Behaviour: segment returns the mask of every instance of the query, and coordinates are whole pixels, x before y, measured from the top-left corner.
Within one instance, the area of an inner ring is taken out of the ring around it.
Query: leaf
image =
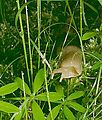
[[[55,86],[56,92],[63,95],[64,97],[63,87],[59,84]]]
[[[41,87],[41,86],[43,83],[45,79],[44,76],[44,69],[40,69],[36,75],[34,81],[33,85],[34,93],[36,93]]]
[[[102,66],[102,61],[100,61],[96,62],[92,67],[92,70],[96,70],[100,67]]]
[[[92,55],[95,56],[93,57],[99,60],[102,59],[102,54],[99,54],[97,51],[93,53],[91,52],[88,53]]]
[[[45,120],[44,115],[40,107],[36,102],[37,101],[33,101],[32,106],[32,110],[34,119],[37,120]]]
[[[96,10],[95,7],[94,7],[90,4],[86,2],[84,2],[88,7],[98,14],[97,8]]]
[[[64,113],[65,117],[69,120],[75,120],[75,116],[73,114],[66,105],[65,107],[64,105]]]
[[[86,109],[81,105],[75,102],[70,102],[72,101],[68,102],[67,101],[67,105],[71,107],[80,112],[84,113]]]
[[[0,111],[2,111],[8,113],[12,113],[19,112],[19,108],[14,105],[7,102],[0,101]]]
[[[54,120],[57,116],[62,105],[59,105],[55,107],[51,110],[52,112],[53,118]],[[47,118],[47,120],[51,120],[51,115],[50,112]]]
[[[96,32],[87,32],[82,36],[82,40],[87,40],[95,36],[96,36]]]
[[[49,97],[51,102],[53,102],[63,99],[64,96],[59,94],[60,93],[54,92],[49,92]],[[48,101],[47,94],[48,93],[42,93],[40,94],[36,96],[35,95],[35,99],[43,101]]]
[[[53,2],[54,1],[56,2],[59,1],[57,2],[62,1],[66,1],[64,0],[42,0],[40,1],[45,1],[49,2],[52,1]]]
[[[102,0],[98,0],[101,5],[102,5]]]
[[[79,98],[83,96],[84,94],[84,92],[82,91],[78,91],[73,93],[67,97],[67,100],[71,100]]]
[[[18,89],[18,85],[15,81],[14,83],[10,83],[4,86],[0,87],[0,96],[5,95],[12,93],[16,90]]]
[[[23,80],[21,78],[17,77],[15,78],[15,82],[17,82],[19,88],[23,91],[24,91],[23,86]],[[25,89],[25,93],[29,95],[31,95],[31,92],[27,84],[24,82]]]
[[[14,120],[21,120],[22,116],[22,112],[20,112],[15,116]]]
[[[24,115],[25,113],[25,107],[23,105],[22,109],[20,109],[19,113],[18,113],[15,115],[14,113],[13,117],[14,115],[14,120],[22,120],[23,113]]]
[[[18,29],[17,24],[19,15],[20,15],[22,11],[25,7],[26,6],[30,3],[34,1],[30,1],[28,2],[23,4],[19,10],[18,11],[15,18],[15,25],[18,32],[19,32]]]

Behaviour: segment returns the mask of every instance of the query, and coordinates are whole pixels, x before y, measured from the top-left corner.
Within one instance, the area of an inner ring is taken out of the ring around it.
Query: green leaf
[[[26,6],[32,2],[34,1],[30,1],[28,2],[23,4],[19,10],[18,11],[15,18],[15,25],[18,32],[19,32],[18,29],[17,24],[19,16],[20,15],[22,11],[25,7]]]
[[[75,120],[75,116],[73,114],[66,105],[65,107],[64,105],[64,113],[65,117],[69,120]]]
[[[102,54],[99,54],[97,51],[93,53],[91,52],[88,53],[91,55],[93,55],[93,57],[99,60],[102,59]]]
[[[63,99],[64,96],[59,94],[60,93],[54,92],[49,92],[49,97],[51,102],[53,102]],[[36,96],[35,95],[35,99],[43,101],[48,101],[47,97],[47,93],[42,93],[40,94]]]
[[[23,86],[23,80],[21,78],[17,77],[15,78],[15,82],[17,82],[19,88],[23,91],[24,91]],[[29,95],[31,95],[31,92],[27,84],[24,82],[25,89],[25,93]]]
[[[12,117],[14,117],[14,120],[22,120],[23,115],[25,114],[25,106],[22,107],[22,109],[20,108],[20,111],[17,114],[15,113]],[[21,107],[22,105],[20,107]],[[16,115],[15,115],[16,114]]]
[[[19,108],[14,105],[7,102],[0,101],[0,111],[2,111],[8,113],[12,113],[19,112]]]
[[[15,116],[14,120],[21,120],[22,116],[22,112],[20,112]]]
[[[0,96],[5,95],[12,93],[16,90],[18,89],[18,85],[15,81],[14,83],[10,83],[4,86],[0,87]]]
[[[36,93],[41,87],[41,86],[43,83],[45,79],[44,76],[44,69],[40,69],[36,75],[34,81],[33,85],[34,93]]]
[[[67,101],[67,105],[71,107],[80,112],[84,113],[86,109],[81,105],[75,102],[70,102],[72,101],[68,102]]]
[[[52,1],[53,3],[53,1],[57,2],[62,1],[66,1],[64,0],[42,0],[40,1],[45,1],[49,2]]]
[[[90,4],[86,2],[84,2],[88,7],[98,14],[97,8],[96,10],[95,7],[94,7]]]
[[[79,98],[83,96],[84,94],[84,92],[82,91],[78,91],[73,93],[67,97],[67,100],[71,100]]]
[[[102,66],[102,61],[100,61],[96,62],[92,67],[92,70],[96,70],[100,67]]]
[[[56,92],[63,95],[64,97],[64,94],[63,87],[59,84],[55,86]]]
[[[98,0],[101,5],[102,5],[102,0]]]
[[[34,120],[45,120],[44,115],[40,107],[36,102],[37,101],[33,101],[32,105],[32,109]]]
[[[62,105],[57,105],[59,106],[54,107],[52,110],[53,119],[55,119],[57,116]],[[47,120],[51,120],[51,115],[50,112],[47,118]]]
[[[87,40],[95,36],[96,36],[96,32],[87,32],[82,36],[82,40]]]

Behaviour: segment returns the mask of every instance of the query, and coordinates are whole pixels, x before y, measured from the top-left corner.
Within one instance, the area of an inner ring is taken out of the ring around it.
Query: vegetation
[[[0,0],[0,119],[3,120],[68,120],[102,120],[102,80],[101,74],[102,68],[102,27],[102,4],[101,0],[44,0],[28,1],[18,0],[16,1],[12,0],[6,1]],[[53,69],[57,68],[58,63],[62,49],[69,45],[74,45],[80,47],[82,52],[83,62],[83,71],[81,75],[75,78],[68,79],[64,79],[61,83],[59,82],[60,78],[59,74],[55,75],[53,79],[51,79],[51,73]]]

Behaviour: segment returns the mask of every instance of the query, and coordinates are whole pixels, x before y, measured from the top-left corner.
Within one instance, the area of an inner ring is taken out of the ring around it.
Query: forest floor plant
[[[102,102],[101,104],[102,96],[102,84],[101,80],[102,64],[102,53],[101,55],[102,45],[101,35],[102,29],[102,23],[98,24],[100,27],[95,27],[90,21],[93,20],[95,25],[99,18],[93,19],[89,17],[90,14],[84,14],[87,12],[86,7],[90,11],[95,15],[99,17],[98,10],[93,6],[96,2],[92,5],[87,0],[82,0],[76,1],[70,0],[54,1],[48,0],[26,1],[21,1],[17,0],[15,5],[16,11],[15,24],[15,28],[10,28],[6,27],[9,26],[5,17],[6,14],[3,8],[3,1],[1,0],[0,7],[1,16],[4,23],[7,26],[5,27],[0,23],[1,28],[6,28],[1,30],[0,34],[2,34],[2,39],[2,43],[0,49],[4,49],[2,53],[6,51],[6,47],[4,48],[3,47],[8,35],[6,36],[7,32],[17,41],[13,49],[9,42],[7,47],[10,49],[10,57],[7,53],[7,58],[3,58],[0,64],[0,100],[0,119],[3,120],[68,120],[102,120]],[[56,75],[52,80],[51,75],[53,69],[57,67],[63,48],[68,45],[73,45],[80,46],[82,52],[83,64],[83,72],[79,77],[67,79],[63,80],[60,84],[59,79],[60,75]],[[13,58],[12,57],[12,50],[16,50],[17,45],[17,54],[15,53],[16,58],[9,62],[9,58]],[[97,3],[101,8],[102,2],[99,0],[99,3]],[[93,25],[93,27],[91,27],[87,24]],[[6,59],[8,63],[5,64]],[[10,30],[14,30],[13,32]],[[10,79],[7,81],[5,80]]]

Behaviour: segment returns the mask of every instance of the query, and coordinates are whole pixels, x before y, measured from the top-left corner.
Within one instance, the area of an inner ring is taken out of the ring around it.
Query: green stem
[[[30,86],[30,79],[29,70],[27,56],[26,47],[25,42],[24,33],[22,21],[21,14],[19,14],[20,25],[21,29],[21,36],[23,44],[24,53],[26,65],[28,78],[29,84]],[[18,11],[20,8],[19,0],[17,0]]]
[[[44,69],[45,81],[46,89],[48,102],[49,109],[51,116],[51,120],[54,120],[53,117],[51,109],[50,99],[49,94],[47,82],[46,71],[46,64],[44,64]]]
[[[80,34],[81,38],[80,41],[82,52],[84,65],[85,67],[86,63],[84,51],[82,40],[82,28],[83,30],[82,25],[82,19],[83,7],[83,0],[80,0]]]
[[[24,77],[24,73],[22,71],[22,75],[23,85],[24,97],[25,102],[26,100],[26,95],[25,90]],[[25,105],[25,112],[26,116],[25,114],[26,120],[28,120],[28,113],[27,106],[27,102]]]
[[[33,82],[33,67],[32,64],[33,66],[32,60],[31,47],[30,34],[29,25],[29,21],[28,16],[27,5],[26,7],[26,14],[27,26],[28,38],[29,51],[30,61],[30,66],[31,78],[31,82]],[[27,3],[27,0],[25,0],[25,3]]]
[[[66,0],[66,4],[68,8],[72,21],[75,28],[77,28],[73,17],[73,14],[70,7],[68,0]]]
[[[37,12],[38,24],[38,47],[40,51],[40,35],[41,23],[41,0],[37,0]],[[38,70],[40,67],[40,57],[39,55],[38,62]]]

